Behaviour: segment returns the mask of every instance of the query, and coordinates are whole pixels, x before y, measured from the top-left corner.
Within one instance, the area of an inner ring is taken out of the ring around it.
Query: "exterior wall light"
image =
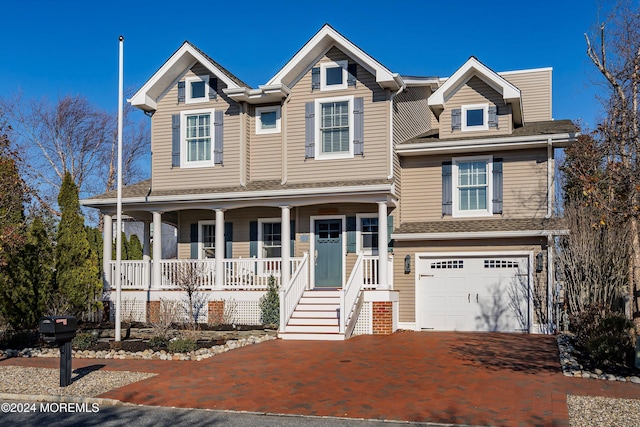
[[[410,255],[406,255],[404,259],[404,272],[405,274],[409,274],[411,271],[411,257]]]
[[[536,256],[536,272],[539,273],[543,271],[543,267],[544,255],[542,252],[539,252]]]

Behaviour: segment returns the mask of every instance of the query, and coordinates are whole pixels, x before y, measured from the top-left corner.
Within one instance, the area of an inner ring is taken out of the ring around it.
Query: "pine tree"
[[[78,189],[68,171],[64,177],[58,199],[58,204],[61,210],[61,219],[59,223],[56,244],[56,285],[58,290],[71,306],[74,314],[81,316],[91,308],[100,307],[99,297],[102,287],[99,277],[98,258],[96,253],[91,250],[86,230],[84,226],[84,219],[81,214],[78,197]]]
[[[141,242],[136,234],[132,234],[129,240],[128,249],[128,260],[142,260],[143,256],[143,250]]]

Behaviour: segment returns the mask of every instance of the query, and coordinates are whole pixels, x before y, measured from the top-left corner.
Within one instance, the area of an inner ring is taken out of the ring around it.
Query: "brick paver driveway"
[[[73,359],[74,367],[103,364],[105,369],[157,372],[155,377],[108,392],[101,396],[139,404],[310,415],[482,425],[568,425],[566,394],[579,394],[640,399],[640,385],[564,377],[559,367],[557,344],[552,336],[485,333],[403,332],[388,336],[359,336],[345,342],[271,341],[240,349],[199,362],[146,361],[140,360],[95,360]],[[1,363],[56,367],[59,359],[11,359]]]

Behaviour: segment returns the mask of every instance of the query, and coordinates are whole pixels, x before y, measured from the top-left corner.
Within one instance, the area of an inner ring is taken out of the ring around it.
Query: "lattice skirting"
[[[361,309],[360,314],[357,321],[352,335],[368,335],[372,334],[372,302],[363,302]]]

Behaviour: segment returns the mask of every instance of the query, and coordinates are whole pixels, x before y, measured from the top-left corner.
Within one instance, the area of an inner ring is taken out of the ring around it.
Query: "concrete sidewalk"
[[[105,393],[99,396],[137,404],[272,413],[478,425],[543,425],[568,426],[567,394],[588,395],[640,399],[640,385],[625,383],[565,377],[561,373],[555,336],[481,333],[405,332],[387,336],[359,336],[343,342],[287,341],[277,340],[242,348],[199,362],[73,359],[73,366],[105,365],[103,369],[154,372],[157,376]],[[13,359],[0,362],[1,364],[58,368],[59,359]]]

